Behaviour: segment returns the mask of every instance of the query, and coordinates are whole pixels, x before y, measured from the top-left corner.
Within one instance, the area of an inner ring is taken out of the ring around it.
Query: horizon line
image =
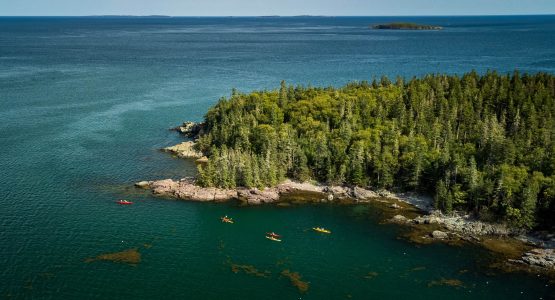
[[[420,15],[343,15],[312,15],[308,14],[290,15],[167,15],[161,14],[139,15],[114,14],[86,15],[0,15],[1,18],[8,17],[95,17],[99,18],[106,17],[149,18],[197,18],[251,18],[255,17],[259,18],[304,17],[492,17],[515,16],[555,16],[555,13],[534,13],[530,14],[442,14]]]

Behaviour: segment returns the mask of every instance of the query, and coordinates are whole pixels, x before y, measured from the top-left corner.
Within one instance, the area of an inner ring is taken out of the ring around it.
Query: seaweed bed
[[[457,279],[450,279],[440,278],[442,279],[430,281],[428,284],[428,287],[439,286],[449,286],[458,288],[463,287],[464,287],[464,283],[461,281]]]
[[[98,256],[85,259],[85,263],[89,263],[97,261],[108,261],[127,264],[135,266],[141,262],[141,255],[137,248],[132,248],[123,251],[111,253],[107,253],[99,255]]]
[[[298,287],[296,288],[300,291],[298,292],[304,293],[308,291],[309,287],[309,283],[305,281],[303,281],[301,276],[299,273],[295,272],[291,272],[290,270],[286,269],[281,272],[281,275],[288,278],[293,286]]]
[[[259,270],[255,267],[251,265],[242,265],[238,264],[230,263],[231,269],[232,272],[238,274],[236,273],[244,272],[245,274],[252,275],[259,277],[263,277],[267,278],[271,275],[271,271],[261,271]]]

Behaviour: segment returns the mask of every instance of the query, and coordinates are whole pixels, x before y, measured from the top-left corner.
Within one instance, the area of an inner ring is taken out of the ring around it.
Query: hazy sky
[[[0,15],[100,15],[111,14],[134,15],[146,15],[157,14],[177,16],[197,16],[294,15],[308,14],[315,15],[363,15],[367,16],[390,15],[457,15],[520,14],[555,14],[555,0],[0,0]]]

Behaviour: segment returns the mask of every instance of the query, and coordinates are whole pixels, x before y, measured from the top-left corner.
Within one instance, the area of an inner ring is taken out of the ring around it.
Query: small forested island
[[[208,158],[207,162],[198,165],[197,185],[230,189],[238,187],[273,187],[287,178],[302,182],[311,180],[332,185],[358,186],[376,190],[383,189],[418,192],[433,195],[435,208],[448,213],[456,209],[472,212],[482,220],[507,223],[516,228],[552,228],[555,223],[555,76],[543,73],[502,75],[492,72],[482,75],[472,72],[462,76],[430,75],[405,81],[398,77],[394,83],[384,76],[380,81],[350,83],[342,88],[287,86],[283,81],[279,90],[253,92],[245,95],[234,90],[229,99],[223,98],[206,114],[201,134],[193,147]]]
[[[406,23],[396,22],[398,23],[379,24],[375,25],[371,25],[371,28],[375,29],[404,30],[441,30],[444,28],[440,26],[427,25],[412,23]]]

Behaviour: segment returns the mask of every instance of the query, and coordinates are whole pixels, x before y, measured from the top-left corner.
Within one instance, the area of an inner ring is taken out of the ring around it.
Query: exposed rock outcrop
[[[245,201],[249,204],[255,204],[270,203],[275,202],[279,200],[280,194],[275,188],[270,188],[261,190],[254,188],[252,189],[239,189],[237,192],[238,198]]]
[[[381,197],[377,192],[365,189],[357,186],[353,187],[343,186],[323,186],[320,191],[328,194],[328,200],[331,201],[335,199],[344,199],[349,198],[354,199],[358,201],[367,201],[374,198],[379,198]]]
[[[136,187],[147,189],[151,189],[155,195],[197,201],[222,201],[232,199],[239,199],[249,204],[254,204],[271,203],[279,201],[281,195],[296,192],[312,192],[325,194],[323,199],[330,201],[339,200],[349,198],[358,201],[369,201],[380,196],[375,192],[358,187],[325,186],[309,183],[301,183],[288,180],[285,181],[275,187],[262,189],[254,188],[221,189],[219,188],[206,188],[195,185],[195,178],[184,178],[177,181],[169,179],[154,181],[143,181],[135,183]]]
[[[209,188],[204,188],[195,184],[195,180],[191,178],[185,178],[178,181],[168,179],[156,181],[150,181],[149,186],[155,195],[164,196],[180,199],[186,199],[196,201],[225,201],[233,198],[237,198],[237,191],[229,189]]]
[[[525,253],[521,259],[515,260],[509,260],[510,262],[528,265],[551,271],[555,271],[555,249],[547,249],[537,248]]]
[[[135,183],[135,187],[139,188],[146,189],[150,188],[150,182],[148,181],[142,181]]]
[[[199,158],[194,162],[198,163],[208,163],[208,159],[209,160],[207,156],[203,156],[203,157]]]
[[[147,188],[151,189],[154,195],[194,201],[225,201],[233,199],[239,199],[244,201],[249,204],[257,204],[274,202],[279,199],[279,193],[277,188],[271,188],[260,190],[255,188],[251,189],[244,188],[232,189],[225,189],[210,187],[202,187],[195,184],[195,178],[184,178],[177,181],[169,179],[154,181],[140,181],[134,185],[141,188]]]
[[[204,133],[204,123],[199,123],[187,121],[183,123],[183,124],[172,129],[177,131],[187,137],[195,139],[197,138]]]
[[[435,230],[431,233],[431,237],[435,239],[444,239],[448,238],[448,234],[445,232],[439,230]]]
[[[401,215],[395,215],[391,220],[391,222],[398,223],[405,223],[407,222],[407,218],[405,216]]]
[[[395,209],[399,209],[402,207],[396,203],[392,203],[389,207]]]
[[[163,150],[174,154],[181,158],[195,158],[199,159],[203,157],[202,153],[194,149],[195,142],[191,141],[186,141],[176,145],[164,148]]]
[[[439,224],[444,226],[449,231],[469,236],[491,235],[498,236],[507,236],[516,233],[504,224],[485,223],[474,218],[468,215],[461,215],[455,214],[449,215],[445,215],[438,211],[432,211],[430,214],[416,217],[416,218],[406,221],[411,224]]]

